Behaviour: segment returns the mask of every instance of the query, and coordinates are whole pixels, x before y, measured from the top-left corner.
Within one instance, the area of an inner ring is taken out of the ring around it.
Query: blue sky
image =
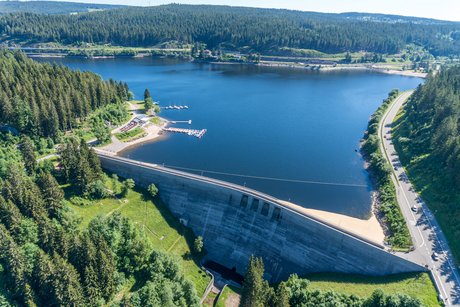
[[[173,2],[177,3],[194,4],[206,4],[260,7],[279,8],[283,8],[307,11],[332,12],[348,12],[352,11],[357,12],[385,13],[401,15],[434,18],[439,19],[460,21],[460,0],[132,0],[128,1],[124,0],[98,0],[94,1],[86,0],[73,0],[73,2],[100,3],[134,5],[141,5],[145,6],[165,4]]]

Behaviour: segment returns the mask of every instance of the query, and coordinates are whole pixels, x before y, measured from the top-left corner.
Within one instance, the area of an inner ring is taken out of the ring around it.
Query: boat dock
[[[201,138],[207,131],[207,129],[196,130],[194,129],[173,128],[163,128],[163,131],[186,134],[190,136],[194,136],[198,138]]]
[[[163,109],[168,110],[175,110],[173,109],[177,110],[186,109],[190,108],[186,105],[172,105],[168,106],[162,107]]]
[[[192,124],[192,120],[186,120],[184,121],[169,121],[169,123],[175,124],[179,123],[183,123],[191,125]]]

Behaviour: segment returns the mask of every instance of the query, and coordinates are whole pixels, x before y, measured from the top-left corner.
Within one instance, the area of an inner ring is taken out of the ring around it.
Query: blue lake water
[[[161,115],[170,120],[192,120],[192,125],[175,124],[171,126],[209,130],[201,140],[190,136],[166,134],[160,141],[148,143],[126,150],[122,155],[133,159],[172,166],[259,177],[273,178],[263,179],[203,172],[204,175],[242,184],[303,206],[335,212],[363,218],[369,214],[371,203],[371,189],[368,175],[364,168],[364,161],[357,151],[369,117],[377,108],[390,90],[397,88],[404,90],[415,88],[423,80],[415,78],[366,72],[313,72],[296,69],[262,67],[238,65],[219,65],[197,64],[175,60],[146,58],[142,59],[108,59],[100,60],[72,59],[40,59],[40,61],[55,61],[76,69],[93,71],[105,78],[111,78],[127,82],[137,99],[142,99],[144,89],[148,87],[154,99],[165,105],[189,105],[189,110],[164,110]],[[359,186],[332,185],[328,183],[350,184]]]

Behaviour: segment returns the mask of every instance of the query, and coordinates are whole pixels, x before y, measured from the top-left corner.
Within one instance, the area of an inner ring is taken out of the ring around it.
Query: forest
[[[61,65],[42,64],[30,59],[22,53],[0,50],[0,126],[4,125],[12,127],[22,133],[27,134],[32,137],[46,137],[56,141],[60,135],[88,117],[90,113],[101,107],[113,104],[121,103],[128,99],[129,93],[127,85],[113,80],[103,81],[98,75],[89,72],[73,71]]]
[[[78,218],[70,211],[65,198],[65,193],[71,193],[92,199],[109,197],[98,158],[85,142],[70,137],[62,146],[61,155],[62,170],[57,170],[49,160],[39,165],[35,162],[34,145],[27,136],[17,137],[2,133],[0,141],[2,148],[6,148],[15,159],[8,159],[7,171],[0,178],[0,306],[90,306],[107,304],[125,285],[127,280],[135,277],[137,284],[136,289],[119,300],[123,306],[198,306],[198,299],[193,284],[185,279],[177,259],[152,248],[145,236],[130,220],[116,212],[108,216],[94,218],[86,229],[80,230]],[[62,190],[61,185],[68,185],[66,191]],[[126,193],[126,189],[121,189],[118,193]]]
[[[424,84],[419,86],[408,101],[400,118],[396,123],[394,134],[395,143],[402,162],[408,170],[410,176],[415,185],[434,212],[449,240],[451,247],[458,260],[460,256],[460,245],[458,241],[460,234],[460,226],[457,222],[460,217],[459,194],[460,188],[460,67],[454,67],[442,71],[438,74],[430,77]]]
[[[92,4],[88,3],[65,2],[49,1],[0,1],[0,14],[23,12],[35,13],[44,14],[66,14],[82,12],[87,12],[93,10],[104,10],[122,7],[121,5]]]
[[[182,43],[204,43],[211,49],[227,49],[268,54],[275,53],[284,47],[315,50],[327,53],[354,52],[364,51],[386,54],[396,54],[409,44],[414,44],[423,47],[435,56],[460,54],[460,27],[459,23],[381,15],[377,15],[366,18],[358,14],[331,14],[269,9],[217,6],[172,4],[145,8],[133,7],[70,15],[41,15],[29,13],[6,14],[0,17],[0,34],[4,42],[19,43],[26,45],[50,42],[65,44],[87,43],[106,44],[129,47],[149,47],[165,42],[176,41]]]

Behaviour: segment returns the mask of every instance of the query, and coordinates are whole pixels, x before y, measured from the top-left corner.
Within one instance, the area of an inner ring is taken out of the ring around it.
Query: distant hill
[[[460,22],[447,21],[427,18],[415,17],[395,15],[386,14],[364,13],[350,12],[337,14],[348,19],[352,19],[362,21],[376,22],[396,24],[399,23],[410,23],[420,25],[453,25],[455,24],[460,25]]]
[[[68,45],[77,42],[83,42],[99,44],[110,44],[129,47],[148,47],[171,41],[186,43],[205,43],[210,50],[220,48],[267,54],[274,53],[284,48],[315,50],[327,53],[356,52],[363,51],[384,54],[396,54],[410,44],[423,47],[433,55],[460,55],[460,23],[419,18],[388,15],[355,13],[335,14],[295,11],[290,10],[204,5],[188,5],[172,4],[152,7],[127,7],[90,13],[82,13],[75,15],[37,15],[26,13],[8,14],[0,17],[0,36],[2,42],[13,42],[25,45],[54,42]]]
[[[92,4],[85,3],[67,2],[45,1],[0,1],[0,14],[17,13],[23,12],[41,14],[66,14],[87,12],[101,10],[107,10],[124,7],[120,5]]]

